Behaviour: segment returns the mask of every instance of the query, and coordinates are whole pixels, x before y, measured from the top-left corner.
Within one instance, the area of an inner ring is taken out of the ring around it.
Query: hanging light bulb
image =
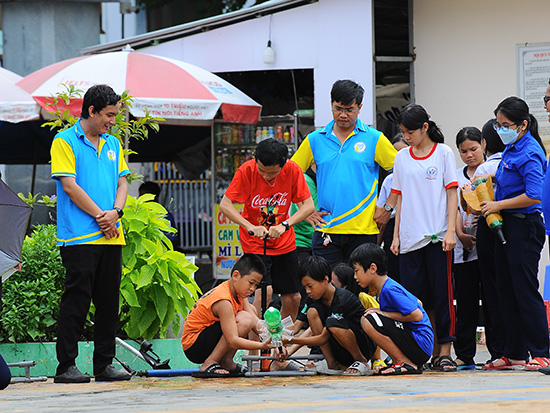
[[[271,46],[271,40],[269,40],[263,54],[263,60],[265,64],[273,64],[275,60],[275,52],[273,48]]]

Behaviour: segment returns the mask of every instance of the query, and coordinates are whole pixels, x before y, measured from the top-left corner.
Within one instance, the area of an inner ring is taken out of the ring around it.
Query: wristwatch
[[[290,225],[287,220],[284,221],[280,223],[285,227],[285,231],[289,230],[290,229]]]
[[[393,207],[390,205],[386,203],[387,204],[383,204],[385,205],[383,206],[386,211],[391,212],[393,211]]]
[[[124,214],[123,210],[120,208],[115,206],[113,209],[117,212],[120,219]]]

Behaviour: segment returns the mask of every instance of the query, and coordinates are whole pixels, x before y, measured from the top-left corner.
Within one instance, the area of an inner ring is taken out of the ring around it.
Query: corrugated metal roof
[[[267,2],[244,9],[191,22],[155,31],[109,43],[89,47],[82,50],[82,54],[85,55],[108,52],[118,51],[128,44],[133,48],[137,49],[206,31],[267,15],[308,4],[318,2],[318,0],[272,0]]]

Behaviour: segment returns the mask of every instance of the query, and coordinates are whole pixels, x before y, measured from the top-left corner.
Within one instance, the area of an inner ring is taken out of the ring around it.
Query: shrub
[[[121,327],[130,337],[150,339],[158,334],[164,339],[171,323],[174,336],[179,332],[180,314],[185,317],[198,298],[200,290],[192,275],[198,268],[187,260],[184,254],[173,250],[172,243],[166,236],[165,232],[175,232],[165,217],[167,210],[160,204],[152,201],[154,195],[146,194],[136,199],[128,195],[122,223],[127,244],[123,248],[123,272],[121,284]]]
[[[22,342],[27,341],[51,341],[56,335],[56,322],[61,296],[64,290],[64,278],[65,270],[62,264],[59,250],[56,246],[56,225],[37,225],[31,235],[25,238],[22,249],[22,271],[14,273],[3,285],[3,291],[2,298],[3,306],[1,314],[2,326],[0,330],[0,341]]]
[[[175,251],[164,233],[177,231],[169,226],[164,207],[156,202],[150,202],[154,196],[147,193],[138,199],[129,196],[122,220],[126,241],[123,251],[123,262],[121,288],[120,328],[130,337],[150,339],[158,335],[165,339],[170,323],[175,336],[179,329],[181,315],[185,317],[198,298],[200,290],[192,275],[198,268],[188,261],[184,254]],[[56,242],[56,225],[38,225],[23,242],[22,255],[23,264],[22,271],[14,273],[3,285],[3,307],[1,316],[0,341],[22,342],[31,341],[52,341],[56,338],[57,320],[60,300],[64,290],[65,271]],[[92,304],[88,318],[93,319],[94,308]],[[86,339],[91,339],[87,328],[84,332]]]

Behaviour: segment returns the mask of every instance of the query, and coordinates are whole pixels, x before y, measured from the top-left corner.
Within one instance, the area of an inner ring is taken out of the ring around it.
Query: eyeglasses
[[[543,99],[544,102],[544,106],[548,106],[547,105],[550,100],[550,96],[544,96]]]
[[[334,106],[332,106],[332,111],[336,113],[341,113],[352,114],[356,112],[357,110],[356,108],[352,107],[346,107],[346,108],[336,105]]]
[[[516,125],[518,124],[514,123],[509,125],[501,125],[496,122],[494,122],[493,125],[494,130],[497,131],[500,129],[503,130],[508,130],[512,128],[512,126]]]

